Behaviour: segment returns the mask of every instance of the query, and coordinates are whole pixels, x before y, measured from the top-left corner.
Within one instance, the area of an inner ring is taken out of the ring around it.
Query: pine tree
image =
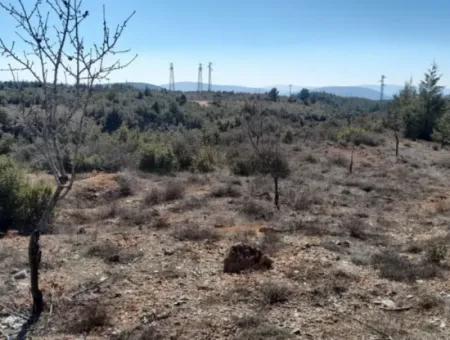
[[[433,134],[433,139],[441,143],[441,145],[449,145],[450,143],[450,111],[446,111],[438,121],[436,127],[435,131]]]
[[[423,105],[423,109],[422,126],[418,138],[427,140],[431,140],[434,128],[437,122],[443,114],[445,110],[445,100],[443,96],[443,87],[438,85],[441,78],[436,64],[433,64],[430,70],[425,75],[425,79],[421,82],[419,94]]]

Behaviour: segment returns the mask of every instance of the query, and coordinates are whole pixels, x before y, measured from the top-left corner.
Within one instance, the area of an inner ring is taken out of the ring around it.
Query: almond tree
[[[256,156],[257,162],[257,171],[263,174],[270,175],[274,182],[274,204],[279,210],[279,179],[287,177],[290,172],[289,165],[281,147],[281,135],[280,126],[277,121],[272,112],[267,110],[263,110],[254,103],[252,104],[247,103],[243,109],[243,119],[245,128],[252,148]]]
[[[106,21],[104,8],[101,24],[103,36],[100,42],[89,44],[82,29],[90,13],[82,8],[82,0],[36,0],[32,6],[26,6],[24,0],[18,0],[14,5],[0,0],[0,7],[15,21],[17,29],[17,39],[7,42],[0,37],[0,55],[9,60],[7,71],[11,72],[14,81],[18,83],[21,75],[26,74],[26,79],[30,79],[36,83],[38,92],[41,99],[39,104],[33,104],[27,107],[23,101],[20,108],[19,117],[28,134],[32,138],[34,148],[45,160],[55,181],[56,187],[37,226],[30,239],[29,252],[29,260],[31,272],[31,286],[33,301],[31,321],[36,321],[43,309],[43,299],[38,283],[38,272],[41,254],[39,244],[39,233],[47,227],[57,203],[69,193],[75,181],[80,148],[83,141],[87,124],[88,106],[91,102],[95,85],[108,78],[111,73],[127,66],[134,58],[124,63],[120,60],[119,55],[128,51],[118,49],[117,44],[134,12],[121,23],[111,30]]]

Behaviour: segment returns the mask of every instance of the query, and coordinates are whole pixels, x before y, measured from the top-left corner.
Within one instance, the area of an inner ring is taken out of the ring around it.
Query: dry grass
[[[68,327],[67,327],[70,332],[74,334],[88,334],[95,329],[104,327],[109,325],[109,318],[107,313],[104,307],[96,301],[91,301],[89,305],[80,308],[70,316],[74,319],[69,321]]]
[[[188,224],[178,228],[173,232],[173,236],[180,241],[216,241],[220,238],[218,233],[214,230],[209,228],[201,227],[192,224]]]
[[[404,282],[413,282],[418,279],[430,279],[439,275],[439,268],[434,264],[422,261],[418,263],[413,262],[406,257],[388,250],[377,254],[372,257],[372,262],[375,268],[379,270],[381,277],[386,278],[390,280]]]
[[[163,200],[167,202],[173,201],[176,200],[181,199],[185,196],[185,191],[184,184],[180,182],[176,181],[171,181],[169,182],[168,182],[163,193]]]
[[[265,304],[270,305],[287,302],[293,293],[290,287],[285,284],[281,282],[273,281],[267,281],[262,284],[259,288],[260,293],[262,298],[262,302]]]

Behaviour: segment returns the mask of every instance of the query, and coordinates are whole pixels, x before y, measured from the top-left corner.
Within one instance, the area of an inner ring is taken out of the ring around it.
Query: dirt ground
[[[450,312],[449,255],[444,251],[450,244],[450,153],[429,143],[402,141],[400,158],[396,160],[388,140],[382,147],[357,147],[353,174],[347,173],[350,149],[336,144],[289,146],[292,172],[289,178],[281,181],[281,210],[272,207],[272,180],[262,177],[235,177],[223,170],[206,175],[182,173],[172,177],[129,173],[111,174],[96,173],[85,175],[58,209],[54,232],[41,236],[42,254],[41,285],[46,304],[45,312],[28,333],[31,339],[368,339],[450,339]],[[0,243],[0,337],[16,334],[28,314],[30,303],[27,251],[28,238],[10,232]],[[231,246],[238,243],[247,243],[259,248],[273,260],[273,269],[266,271],[250,271],[239,274],[223,274],[223,262]]]

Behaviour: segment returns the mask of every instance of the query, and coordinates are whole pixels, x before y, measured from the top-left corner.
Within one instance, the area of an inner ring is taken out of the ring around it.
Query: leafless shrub
[[[449,212],[450,210],[450,201],[448,200],[440,200],[440,201],[436,203],[436,212],[440,214],[444,214]]]
[[[241,329],[246,329],[258,327],[260,325],[264,322],[264,320],[260,315],[254,314],[248,314],[235,318],[234,322],[236,326],[237,327]]]
[[[162,199],[160,191],[155,187],[153,187],[144,197],[144,204],[147,206],[151,206],[156,205],[160,203]]]
[[[173,235],[177,240],[182,241],[217,241],[219,238],[219,234],[215,230],[208,228],[200,227],[190,224],[177,228],[174,232]]]
[[[112,337],[112,340],[163,340],[163,337],[157,329],[153,326],[140,326],[142,327],[135,328],[131,330],[126,330],[122,332],[118,335]]]
[[[443,242],[434,241],[436,242],[429,244],[428,248],[426,252],[426,259],[430,262],[435,264],[439,264],[444,260],[446,259],[448,251],[448,249],[447,245]]]
[[[157,212],[152,210],[141,209],[140,207],[125,206],[117,207],[117,215],[121,220],[133,225],[137,225],[138,226],[150,223],[157,214]]]
[[[152,228],[160,230],[161,229],[166,229],[170,227],[170,225],[167,218],[162,216],[160,216],[155,218],[151,225],[152,227]]]
[[[349,159],[348,159],[344,156],[340,154],[336,154],[338,155],[333,155],[333,156],[329,158],[329,163],[336,166],[346,168],[349,166]]]
[[[418,279],[429,279],[437,276],[439,273],[438,267],[433,264],[424,262],[414,263],[406,257],[392,251],[388,250],[385,251],[372,256],[372,264],[380,271],[380,276],[394,281],[407,282],[412,282]]]
[[[124,172],[126,173],[119,174],[116,180],[119,186],[119,189],[120,195],[124,197],[133,195],[135,193],[137,186],[137,182],[136,178],[132,176],[132,174],[128,172]]]
[[[192,197],[190,197],[180,202],[176,205],[170,208],[170,211],[177,213],[183,213],[183,212],[196,210],[207,206],[207,202],[206,199],[202,198]]]
[[[250,217],[257,220],[270,220],[274,214],[272,206],[262,201],[255,200],[250,198],[247,198],[242,201],[241,212]]]
[[[163,199],[168,202],[180,199],[184,197],[185,191],[183,184],[179,182],[175,181],[171,181],[167,183],[167,184],[163,194]]]
[[[274,325],[265,323],[253,328],[245,329],[236,336],[235,340],[251,340],[262,339],[281,340],[290,339],[294,337],[288,330],[280,328]]]
[[[95,216],[98,220],[104,220],[116,217],[118,214],[118,205],[114,202],[111,204],[109,204],[101,207],[97,209]]]
[[[241,196],[241,192],[238,186],[230,184],[225,184],[227,185],[223,185],[215,187],[211,192],[211,196],[216,198],[220,198],[227,197],[237,198]]]
[[[109,319],[106,310],[102,305],[97,302],[93,301],[90,305],[83,307],[75,313],[72,314],[75,319],[70,321],[71,325],[68,325],[69,331],[75,334],[86,334],[90,333],[93,329],[104,327],[109,324]]]
[[[314,155],[312,153],[308,153],[304,158],[304,161],[309,163],[314,164],[319,163],[320,160]]]
[[[288,286],[283,283],[272,281],[267,281],[262,284],[259,288],[262,298],[263,303],[271,305],[279,303],[283,303],[288,301],[293,292]]]
[[[266,232],[263,236],[259,242],[259,249],[264,253],[271,255],[275,254],[282,246],[283,242],[282,238],[279,233],[275,232]]]
[[[303,211],[308,210],[311,206],[315,205],[319,205],[323,203],[322,199],[317,192],[317,191],[310,188],[306,188],[300,191],[290,190],[287,195],[288,203],[295,211]]]
[[[120,252],[120,248],[111,241],[107,240],[100,243],[97,243],[89,247],[86,252],[86,255],[90,257],[97,257],[102,259],[106,262],[115,262],[114,260],[118,255]]]
[[[369,232],[368,231],[369,227],[367,223],[364,221],[358,218],[354,217],[349,218],[343,222],[342,227],[348,231],[351,237],[361,240],[366,240],[371,236]]]
[[[429,293],[425,293],[425,294],[419,296],[418,306],[423,310],[428,310],[436,308],[442,306],[444,303],[443,299],[438,296]]]

